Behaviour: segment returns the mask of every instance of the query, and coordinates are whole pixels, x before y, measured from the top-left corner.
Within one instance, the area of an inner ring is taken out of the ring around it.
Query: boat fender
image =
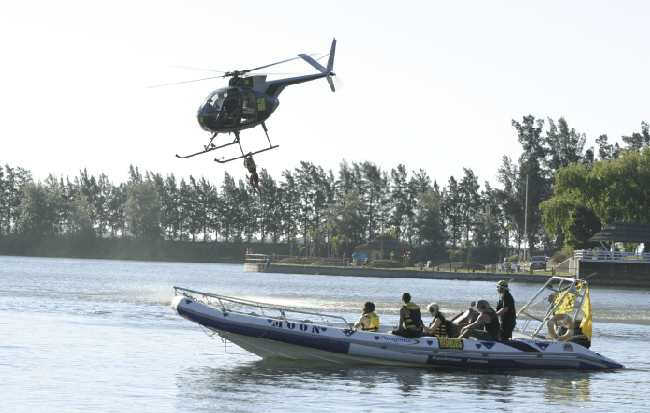
[[[553,339],[556,340],[566,341],[572,338],[573,334],[573,319],[567,314],[557,314],[550,318],[547,323],[548,331],[549,336]],[[564,328],[564,334],[559,334],[558,332],[560,328]]]

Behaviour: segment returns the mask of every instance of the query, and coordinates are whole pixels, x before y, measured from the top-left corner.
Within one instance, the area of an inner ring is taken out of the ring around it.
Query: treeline
[[[143,241],[248,242],[286,244],[290,253],[308,256],[350,256],[355,247],[365,243],[393,246],[385,258],[396,253],[418,260],[464,260],[492,262],[525,244],[547,251],[559,248],[567,242],[576,244],[575,227],[568,221],[577,219],[575,211],[591,210],[600,225],[615,219],[644,219],[625,210],[632,208],[648,211],[650,196],[620,205],[617,213],[603,212],[587,198],[599,178],[581,180],[565,177],[600,170],[620,159],[625,161],[634,156],[647,164],[650,139],[648,124],[642,122],[641,131],[622,137],[623,147],[602,135],[596,141],[597,147],[585,148],[586,136],[569,127],[566,120],[538,119],[528,116],[512,122],[523,151],[516,161],[504,156],[498,171],[499,187],[494,188],[487,181],[482,184],[471,168],[463,168],[463,175],[441,183],[434,181],[422,170],[410,171],[403,164],[386,171],[370,161],[350,163],[343,161],[337,171],[326,171],[320,166],[304,161],[274,178],[261,169],[259,194],[241,180],[237,181],[226,172],[219,186],[202,177],[180,178],[130,167],[128,182],[114,183],[105,174],[91,175],[84,168],[76,178],[49,176],[43,181],[35,182],[28,170],[7,165],[0,169],[0,237],[19,237],[30,240],[63,238],[86,239],[126,239]],[[553,198],[553,183],[557,176],[558,188]],[[583,195],[576,195],[574,186],[578,186]]]

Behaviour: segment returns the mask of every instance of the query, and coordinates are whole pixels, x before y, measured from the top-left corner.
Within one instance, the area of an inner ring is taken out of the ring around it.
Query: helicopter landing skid
[[[192,158],[192,157],[206,153],[232,145],[239,143],[239,138],[237,137],[231,142],[221,145],[217,146],[212,143],[212,140],[216,137],[216,133],[210,140],[209,144],[204,147],[204,150],[191,154],[183,156],[176,154],[175,157],[183,159]]]
[[[268,151],[276,148],[280,146],[278,145],[273,145],[268,147],[254,152],[250,152],[242,155],[226,159],[221,159],[215,158],[214,161],[224,164],[238,159],[242,159],[245,157]]]

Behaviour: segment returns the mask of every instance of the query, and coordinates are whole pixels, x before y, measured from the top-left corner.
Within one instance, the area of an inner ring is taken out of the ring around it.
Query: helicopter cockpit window
[[[225,98],[225,91],[214,91],[206,100],[205,105],[208,106],[215,111],[219,111],[220,110],[222,105]]]

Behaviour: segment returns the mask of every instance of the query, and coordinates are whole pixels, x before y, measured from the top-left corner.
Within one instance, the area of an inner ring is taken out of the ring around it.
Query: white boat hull
[[[350,364],[350,363],[448,368],[529,369],[577,369],[586,370],[623,368],[620,364],[574,343],[527,339],[518,339],[502,342],[468,339],[449,339],[432,337],[406,338],[383,333],[357,331],[336,326],[315,324],[308,321],[296,321],[230,311],[207,305],[190,297],[180,295],[175,298],[172,305],[182,317],[207,327],[247,351],[264,358],[277,357],[298,360],[313,360],[336,364]]]

